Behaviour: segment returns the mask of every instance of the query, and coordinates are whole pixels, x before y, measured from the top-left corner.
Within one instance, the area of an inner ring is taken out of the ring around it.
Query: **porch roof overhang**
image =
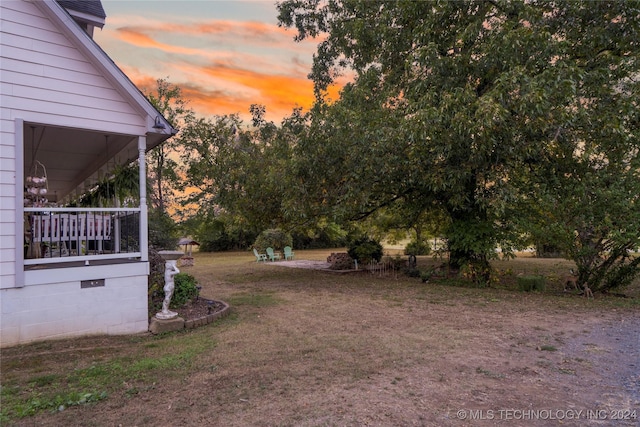
[[[58,203],[78,191],[82,192],[97,181],[113,172],[115,166],[127,164],[137,159],[139,155],[138,142],[139,136],[133,135],[60,127],[35,123],[24,123],[24,166],[25,176],[32,175],[37,167],[44,167],[47,177],[48,191],[47,198],[50,202]],[[171,136],[161,137],[156,134],[146,134],[147,149],[153,148]]]

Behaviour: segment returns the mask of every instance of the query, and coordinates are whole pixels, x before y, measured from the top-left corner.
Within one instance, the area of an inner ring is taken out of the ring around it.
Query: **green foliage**
[[[301,249],[310,249],[331,248],[344,247],[347,243],[347,232],[338,224],[334,222],[329,222],[325,220],[318,220],[313,224],[306,227],[299,227],[292,233],[293,243],[293,247]]]
[[[249,247],[254,241],[257,234],[243,228],[241,224],[235,223],[233,217],[229,215],[221,215],[219,216],[206,216],[195,228],[193,233],[200,244],[199,250],[203,252],[207,252],[243,249]]]
[[[295,147],[296,174],[317,211],[345,218],[364,219],[383,209],[396,209],[411,227],[420,212],[436,212],[442,215],[443,234],[448,243],[451,267],[457,269],[469,264],[486,282],[495,247],[516,248],[533,228],[531,211],[551,220],[547,224],[567,223],[563,250],[583,267],[585,281],[604,274],[592,274],[611,263],[597,264],[591,246],[615,240],[616,264],[628,243],[637,244],[640,147],[638,125],[640,24],[638,2],[376,2],[370,1],[326,2],[287,0],[278,4],[280,25],[297,29],[297,41],[322,35],[311,73],[318,100],[312,111],[309,131]],[[327,88],[346,68],[355,75],[334,103],[323,102]],[[633,264],[627,259],[625,270],[607,283],[620,283],[630,277]],[[530,206],[547,197],[548,201],[528,211],[515,202],[523,198]],[[616,185],[615,172],[623,175],[622,184]],[[547,179],[557,177],[560,184],[547,185]],[[605,247],[594,249],[597,255],[608,253]]]
[[[235,115],[195,120],[182,130],[180,140],[184,149],[180,159],[184,163],[186,179],[185,185],[196,190],[190,192],[184,203],[202,206],[212,206],[232,216],[235,222],[242,225],[244,230],[251,232],[274,228],[293,229],[294,223],[311,223],[302,213],[305,200],[301,200],[301,182],[288,172],[292,166],[292,147],[298,139],[297,134],[305,130],[305,118],[297,109],[278,126],[264,119],[265,107],[257,105],[251,105],[252,126],[247,126]]]
[[[111,207],[116,206],[116,199],[121,207],[136,205],[139,203],[139,167],[137,162],[132,162],[125,165],[118,165],[105,177],[101,180],[92,188],[70,203],[69,206],[76,207]]]
[[[407,244],[403,252],[407,255],[429,255],[431,251],[430,244],[426,241],[419,242],[417,241],[413,240]]]
[[[177,227],[174,221],[167,213],[158,209],[154,209],[149,212],[148,230],[149,244],[158,249],[173,250],[176,248],[178,240],[179,240]]]
[[[175,286],[171,302],[171,308],[179,308],[184,306],[188,302],[195,298],[198,294],[197,283],[195,277],[186,273],[179,273],[174,276],[174,282]]]
[[[32,416],[45,411],[62,411],[69,407],[96,403],[112,396],[136,394],[140,389],[153,390],[159,376],[174,375],[183,375],[192,365],[192,361],[200,354],[216,345],[215,340],[203,340],[199,337],[183,337],[179,338],[180,345],[176,347],[175,343],[176,337],[156,338],[163,348],[168,349],[166,354],[156,351],[149,352],[144,349],[152,346],[133,346],[140,352],[109,358],[89,361],[81,366],[74,366],[56,375],[39,375],[27,381],[28,385],[5,383],[0,388],[0,398],[2,402],[0,409],[0,423],[10,425],[15,424],[15,420]],[[36,368],[35,372],[41,371]]]
[[[252,246],[260,251],[264,251],[268,246],[276,250],[282,250],[286,246],[291,246],[293,241],[290,234],[286,233],[279,229],[267,229],[262,232],[258,237]]]
[[[545,289],[545,280],[543,276],[537,276],[521,276],[517,278],[517,284],[519,289],[526,292],[537,291],[543,292]]]
[[[347,247],[349,256],[353,259],[357,259],[359,263],[363,265],[372,261],[379,262],[383,255],[383,248],[380,242],[366,236],[364,236],[351,241]]]
[[[21,418],[33,415],[41,411],[47,410],[54,411],[62,411],[69,407],[88,404],[100,401],[107,398],[107,392],[81,392],[71,391],[71,392],[60,394],[50,397],[39,396],[31,398],[26,402],[13,408],[14,413],[17,418]]]
[[[392,269],[396,271],[401,270],[406,270],[408,264],[407,259],[402,257],[402,256],[398,254],[393,257],[389,256],[384,257],[381,261]]]

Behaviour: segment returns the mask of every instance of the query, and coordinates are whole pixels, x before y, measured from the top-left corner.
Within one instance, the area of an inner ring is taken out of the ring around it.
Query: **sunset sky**
[[[297,106],[308,108],[313,101],[313,86],[307,75],[311,69],[312,57],[318,41],[293,42],[295,31],[277,27],[277,12],[274,1],[214,0],[177,1],[136,0],[101,0],[107,16],[105,28],[95,31],[94,38],[136,85],[146,91],[153,90],[157,79],[162,78],[181,87],[183,96],[199,116],[239,113],[247,120],[249,106],[254,103],[265,105],[267,109],[267,119],[278,122]]]

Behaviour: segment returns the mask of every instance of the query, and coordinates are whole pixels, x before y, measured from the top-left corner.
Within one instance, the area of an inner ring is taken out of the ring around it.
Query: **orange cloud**
[[[310,108],[314,100],[313,84],[306,76],[311,67],[311,59],[317,42],[293,43],[293,32],[267,23],[217,20],[184,24],[173,22],[150,21],[143,18],[138,25],[121,26],[109,34],[118,42],[144,49],[153,49],[158,53],[145,57],[134,54],[123,67],[133,82],[146,92],[155,91],[157,78],[165,78],[171,83],[181,87],[183,97],[197,113],[205,115],[215,114],[219,115],[239,113],[243,118],[248,118],[250,104],[261,104],[267,107],[267,118],[274,117],[278,119],[289,115],[294,107]],[[114,46],[114,60],[121,51],[124,57],[133,50]],[[330,88],[329,95],[335,100],[341,84]],[[151,77],[157,72],[162,72],[158,77]]]
[[[137,30],[130,28],[120,28],[117,33],[120,40],[126,43],[132,44],[132,45],[144,48],[155,48],[166,52],[173,53],[191,55],[202,55],[206,52],[201,49],[190,48],[162,43],[155,40],[151,37]]]
[[[204,23],[197,23],[183,24],[163,22],[156,22],[135,26],[128,25],[117,28],[118,37],[125,42],[142,47],[155,48],[173,52],[179,52],[191,54],[202,54],[206,52],[202,49],[189,49],[158,42],[153,38],[165,38],[171,40],[187,36],[193,40],[201,40],[207,36],[212,37],[223,45],[240,45],[247,42],[253,46],[260,46],[309,53],[317,44],[319,40],[305,40],[297,43],[293,41],[294,32],[284,28],[260,22],[244,21],[229,21],[217,20]]]

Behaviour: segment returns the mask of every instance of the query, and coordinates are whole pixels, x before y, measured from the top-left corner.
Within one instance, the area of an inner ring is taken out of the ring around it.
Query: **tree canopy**
[[[522,202],[546,202],[545,211],[560,214],[555,207],[558,201],[566,202],[565,219],[549,217],[549,228],[563,229],[565,240],[581,235],[581,230],[600,227],[605,215],[582,215],[586,226],[566,220],[583,211],[579,202],[569,205],[571,197],[583,200],[582,207],[619,206],[606,214],[610,226],[596,238],[608,241],[625,230],[637,230],[639,185],[638,176],[639,136],[638,122],[640,13],[639,2],[468,1],[464,2],[434,1],[287,0],[278,4],[280,25],[297,29],[296,40],[322,36],[310,75],[314,82],[318,100],[312,112],[309,133],[296,145],[297,175],[306,183],[317,209],[330,208],[349,217],[363,217],[391,205],[400,205],[408,217],[421,213],[444,214],[452,266],[457,267],[469,263],[487,278],[488,261],[499,244],[505,250],[519,244],[532,225]],[[356,74],[334,103],[324,101],[323,93],[336,76],[348,70]],[[638,244],[638,235],[626,231],[624,248]],[[571,255],[580,264],[583,258]]]

